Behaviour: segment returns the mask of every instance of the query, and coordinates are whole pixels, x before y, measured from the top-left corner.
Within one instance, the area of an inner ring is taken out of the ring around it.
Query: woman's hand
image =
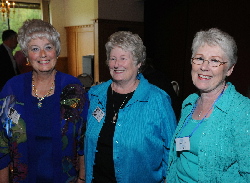
[[[84,183],[85,181],[85,169],[84,160],[84,156],[78,156],[79,166],[79,173],[78,178],[76,182],[77,183]]]
[[[79,176],[76,182],[77,183],[85,183],[85,179],[84,179],[80,177]]]
[[[1,170],[0,171],[0,182],[3,183],[9,183],[9,166],[7,166],[7,167]]]

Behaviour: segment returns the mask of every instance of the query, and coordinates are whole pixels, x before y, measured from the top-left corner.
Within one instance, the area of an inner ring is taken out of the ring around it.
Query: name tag
[[[13,123],[18,124],[18,121],[20,117],[20,113],[19,115],[18,113],[14,108],[10,108],[8,112],[9,119],[10,118],[13,122]]]
[[[175,139],[176,145],[176,151],[179,151],[190,150],[190,142],[189,137],[183,137],[181,138],[177,138]]]
[[[93,116],[94,117],[95,117],[98,122],[100,122],[104,116],[105,113],[98,107],[97,107],[92,114]]]

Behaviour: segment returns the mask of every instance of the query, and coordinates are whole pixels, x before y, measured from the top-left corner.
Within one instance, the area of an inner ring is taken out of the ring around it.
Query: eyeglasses
[[[222,65],[228,62],[222,62],[216,59],[212,59],[214,58],[207,60],[203,59],[205,58],[199,57],[194,57],[190,59],[193,61],[191,62],[197,65],[201,65],[202,64],[206,61],[208,62],[209,66],[213,67],[217,67]]]

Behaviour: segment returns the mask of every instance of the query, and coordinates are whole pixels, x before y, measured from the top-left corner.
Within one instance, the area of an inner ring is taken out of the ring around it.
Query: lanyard
[[[200,126],[204,121],[210,111],[211,111],[215,104],[217,102],[224,92],[225,86],[223,90],[221,93],[214,102],[211,107],[206,114],[196,126],[193,130],[190,135],[189,135],[185,137],[189,137],[190,138],[193,134]],[[185,121],[184,126],[182,128],[180,135],[178,137],[179,139],[181,135],[183,131],[183,130],[189,122],[197,106],[197,104],[199,97],[195,103],[194,107],[193,107],[191,112],[187,117]]]

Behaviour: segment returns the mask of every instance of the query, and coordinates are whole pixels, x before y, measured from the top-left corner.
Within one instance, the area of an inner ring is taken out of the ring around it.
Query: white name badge
[[[9,119],[10,118],[13,122],[13,123],[18,124],[18,121],[20,117],[20,113],[19,115],[18,113],[14,108],[10,108],[8,112]]]
[[[104,116],[106,114],[98,107],[97,107],[92,114],[93,116],[94,117],[95,117],[98,122],[100,122]]]
[[[189,137],[184,137],[182,138],[177,138],[175,139],[176,145],[176,151],[179,151],[190,150],[190,142]]]

